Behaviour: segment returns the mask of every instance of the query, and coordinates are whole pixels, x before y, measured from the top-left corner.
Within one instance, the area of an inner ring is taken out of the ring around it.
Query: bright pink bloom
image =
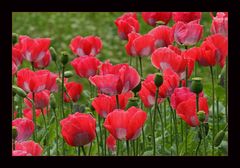
[[[50,63],[52,58],[51,57],[50,51],[48,50],[42,58],[43,59],[38,60],[40,61],[35,61],[34,63],[34,67],[38,69],[41,69],[47,67]]]
[[[34,98],[34,102],[36,110],[37,109],[42,109],[48,106],[49,105],[50,97],[50,91],[48,90],[43,90],[43,91],[35,93]],[[32,108],[32,103],[28,100],[25,98],[24,97],[24,101],[27,106],[27,107]],[[28,93],[27,97],[32,100],[33,96],[33,93]]]
[[[87,55],[92,56],[96,56],[100,51],[102,47],[102,42],[100,38],[96,36],[89,36],[85,37],[77,36],[76,37],[72,39],[70,44],[69,46],[73,53],[77,55],[78,56],[83,56]]]
[[[26,118],[18,118],[12,121],[12,126],[15,126],[17,130],[18,135],[16,139],[17,141],[21,142],[26,140],[31,137],[32,134],[34,130],[34,125],[33,121]]]
[[[134,96],[132,92],[125,92],[127,93],[123,93],[118,95],[119,99],[119,103],[120,109],[124,109],[123,110],[125,109],[129,99],[133,97]],[[116,98],[114,95],[112,98],[114,97],[114,98],[116,102]]]
[[[138,108],[137,108],[133,106],[126,111],[117,109],[107,115],[107,117],[103,125],[116,139],[121,140],[134,140],[138,138],[141,132],[141,128],[142,128],[147,118],[147,113]]]
[[[65,84],[66,88],[66,91],[71,98],[71,100],[70,99],[66,94],[65,92],[64,95],[64,100],[65,102],[69,102],[72,100],[73,102],[77,102],[80,97],[81,94],[83,90],[83,86],[79,83],[75,82],[69,82]]]
[[[37,143],[33,142],[35,141],[30,140],[29,141],[25,141],[20,143],[17,142],[15,148],[17,150],[19,150],[27,152],[29,154],[31,154],[31,156],[41,156],[43,151],[42,147]],[[28,156],[27,154],[26,156]]]
[[[188,23],[181,22],[177,22],[173,27],[172,30],[173,36],[175,40],[178,44],[189,46],[194,45],[199,41],[202,36],[203,32],[203,26],[197,23],[197,21],[192,21]]]
[[[201,12],[172,12],[173,18],[173,19],[175,22],[176,23],[180,21],[184,22],[185,23],[192,22],[190,21],[198,20],[200,22],[202,14]]]
[[[30,120],[34,119],[33,118],[32,111],[33,110],[29,108],[25,108],[23,111],[23,113],[24,117]],[[42,113],[41,114],[41,109],[37,109],[35,110],[36,116],[37,119]],[[43,110],[43,114],[46,115],[47,114],[47,110],[45,107]]]
[[[148,24],[155,27],[156,26],[156,22],[158,21],[162,21],[164,25],[165,24],[169,24],[168,23],[170,20],[172,16],[172,12],[142,12],[142,16],[144,21]]]
[[[33,39],[27,36],[19,36],[19,44],[21,49],[21,53],[22,53],[24,58],[29,61],[32,62],[38,62],[42,60],[49,48],[51,42],[50,38],[37,38]]]
[[[196,97],[192,96],[185,101],[184,101],[179,104],[178,105],[176,111],[177,115],[183,119],[187,124],[193,127],[195,127],[199,125],[200,123],[197,116],[196,105]],[[207,99],[203,97],[199,97],[199,111],[201,110],[205,112],[206,117],[205,122],[207,122],[208,118],[208,108]]]
[[[220,34],[227,37],[228,35],[228,15],[223,12],[217,12],[217,13],[216,17],[213,17],[212,20],[211,28],[210,30],[212,34]]]
[[[160,26],[159,26],[155,28],[148,32],[148,34],[152,35],[153,36],[155,40],[154,45],[155,43],[155,48],[166,47],[167,47],[172,44],[174,40],[172,34],[172,28],[171,28],[167,26],[162,25]]]
[[[14,62],[12,60],[12,75],[15,75],[18,69],[18,68]]]
[[[207,37],[200,47],[201,51],[201,53],[199,54],[197,59],[200,65],[205,66],[214,66],[218,63],[222,67],[224,66],[227,54],[228,54],[228,39],[224,36],[219,34],[215,34]]]
[[[75,71],[80,77],[89,78],[91,76],[93,76],[97,74],[98,67],[100,64],[101,63],[97,58],[93,57],[85,56],[80,56],[82,57],[75,58],[71,63],[71,64],[75,70]]]
[[[137,33],[133,32],[132,32],[128,34],[128,42],[125,46],[126,51],[128,55],[133,56],[142,56],[140,57],[146,56],[150,56],[151,54],[154,50],[155,49],[154,44],[155,40],[153,36],[149,34],[141,35]]]
[[[106,140],[106,144],[109,150],[113,152],[116,150],[116,139],[114,138],[115,137],[110,134],[107,138]]]
[[[116,19],[115,21],[115,25],[116,25],[118,29],[118,33],[119,37],[123,40],[127,40],[128,38],[128,34],[132,32],[134,32],[138,33],[139,31],[140,26],[138,22],[136,13],[126,13]]]
[[[32,154],[25,152],[27,151],[19,150],[13,150],[12,152],[12,156],[32,156]]]
[[[62,128],[61,133],[65,141],[71,146],[83,146],[91,142],[95,139],[96,135],[96,120],[89,114],[85,114],[77,112],[73,114],[71,114],[66,118],[60,121],[61,126]]]
[[[23,56],[19,48],[19,44],[18,46],[17,44],[13,46],[12,49],[12,61],[17,65],[15,66],[19,66],[22,62],[23,60]]]
[[[131,90],[136,87],[139,83],[140,81],[140,77],[137,71],[132,67],[127,64],[122,64],[114,65],[114,66],[109,63],[104,63],[106,64],[103,64],[100,70],[100,75],[96,75],[92,77],[89,78],[90,82],[97,87],[99,91],[110,96],[118,94],[125,93]]]

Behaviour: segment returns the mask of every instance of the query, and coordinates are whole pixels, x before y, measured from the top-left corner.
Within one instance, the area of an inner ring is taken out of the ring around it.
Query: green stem
[[[154,108],[153,121],[153,127],[152,131],[153,139],[153,154],[155,157],[156,153],[156,149],[155,134],[155,130],[156,116],[157,106],[158,104],[157,103],[158,97],[159,87],[157,87],[155,95],[155,104]]]
[[[136,56],[136,70],[139,71],[138,62],[138,58]]]
[[[140,69],[140,73],[141,77],[143,77],[142,66],[142,57],[139,56]]]
[[[225,91],[226,101],[225,108],[226,122],[227,124],[228,122],[228,58],[226,58],[226,65],[225,80],[225,87],[226,85]]]
[[[99,133],[100,137],[100,142],[102,151],[102,156],[104,154],[103,151],[104,152],[103,148],[103,144],[102,133],[101,122],[101,118],[98,114],[98,123],[100,134]]]
[[[46,146],[48,146],[47,155],[48,156],[50,156],[50,149],[48,145],[48,137],[47,124],[45,116],[42,108],[41,107],[41,111],[43,118],[44,124],[46,136],[44,141]]]
[[[160,119],[162,126],[161,124],[162,138],[163,139],[162,146],[162,151],[165,151],[165,137],[164,132],[163,121],[161,113],[159,107],[157,108],[158,110],[158,112]]]
[[[132,57],[131,55],[129,59],[130,65],[131,67],[132,65]]]
[[[84,156],[86,156],[86,152],[85,151],[84,146],[81,146]]]
[[[219,97],[217,97],[216,107],[217,105],[216,109],[217,107],[216,111],[217,109],[217,131],[219,132],[220,129],[219,126],[220,128],[219,123],[220,125],[219,116]]]
[[[96,133],[97,143],[98,155],[100,155],[100,150],[99,146],[101,145],[99,141],[99,137],[98,136],[97,131],[95,131]]]
[[[119,154],[120,146],[119,142],[120,144],[119,140],[115,140],[117,141],[117,149],[116,156],[120,155]]]
[[[183,130],[183,120],[181,120],[180,124],[181,122],[181,141],[183,142],[184,135]]]
[[[133,150],[133,156],[136,156],[136,152],[135,148],[136,150],[135,145],[135,140],[133,140],[131,146],[132,144]]]
[[[116,96],[117,109],[120,109],[119,100],[118,93]]]
[[[144,124],[142,128],[141,127],[142,131],[142,136],[143,144],[143,148],[142,148],[144,152],[145,148],[145,137],[144,128]],[[138,150],[138,147],[137,148]]]
[[[138,156],[139,150],[138,151],[139,145],[139,139],[137,139],[136,146],[136,156]]]
[[[106,133],[106,129],[104,129],[104,155],[106,156],[107,147],[106,144],[107,134]]]
[[[195,154],[197,156],[198,151],[201,144],[202,138],[201,138],[198,143]],[[200,126],[199,128],[201,129]]]
[[[130,156],[129,151],[129,142],[130,141],[126,140],[127,152],[127,156]]]
[[[174,113],[173,109],[172,109],[169,97],[167,98],[168,100],[169,105],[173,118],[173,120],[175,132],[175,136],[176,150],[178,156],[178,143],[179,145],[178,140],[178,135],[177,124],[176,115],[175,114],[177,113]]]
[[[91,142],[88,154],[89,157],[91,155],[92,143],[93,142]]]
[[[206,136],[205,132],[205,128],[203,124],[199,125],[203,128],[202,129],[203,140],[204,146],[204,155],[207,156],[207,151],[206,153],[207,150],[206,145],[206,141],[205,134]]]
[[[81,146],[78,146],[77,149],[77,155],[80,156],[80,152],[81,154],[80,150],[81,152],[80,147]]]
[[[212,114],[213,118],[213,123],[212,138],[212,154],[214,157],[214,144],[215,130],[215,104],[214,106],[215,98],[215,91],[214,82],[213,69],[211,65],[210,67],[212,82],[212,108],[213,116]]]
[[[93,89],[90,81],[88,79],[89,84],[90,96],[90,98],[93,98],[93,90],[91,89]]]
[[[61,89],[61,107],[62,115],[62,119],[65,118],[64,109],[64,71],[65,67],[63,64],[62,71],[62,81],[61,86],[62,84]],[[62,140],[62,150],[64,157],[65,155],[65,143],[63,138]]]
[[[188,151],[188,126],[186,122],[185,124],[185,151],[186,155]]]
[[[57,157],[59,155],[58,146],[58,141],[59,137],[58,132],[58,122],[57,115],[55,109],[53,109],[54,114],[55,118],[56,130],[56,143]]]

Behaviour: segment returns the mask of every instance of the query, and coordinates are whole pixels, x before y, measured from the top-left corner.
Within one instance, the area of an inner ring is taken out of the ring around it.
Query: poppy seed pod
[[[158,87],[160,87],[161,86],[163,82],[163,78],[162,74],[158,73],[156,73],[155,76],[154,80],[154,84]]]
[[[50,47],[50,51],[52,58],[52,59],[55,63],[57,60],[57,54],[54,48],[52,47]]]
[[[14,125],[12,128],[12,139],[15,140],[16,140],[17,136],[18,136],[17,129]]]
[[[69,78],[73,76],[74,75],[72,71],[65,71],[64,73],[64,77],[67,78]]]
[[[202,78],[198,77],[194,77],[196,78],[192,78],[192,80],[191,91],[197,94],[201,93],[203,89],[203,86],[201,82]]]
[[[135,97],[131,98],[130,98],[127,105],[126,106],[126,110],[133,106],[138,107],[138,102],[137,104],[138,99]]]
[[[223,130],[222,130],[218,132],[214,138],[214,146],[216,147],[220,145],[225,135],[225,131]]]
[[[52,93],[50,96],[50,104],[51,108],[56,109],[56,100],[54,95]]]
[[[14,85],[12,85],[12,89],[13,93],[15,93],[19,95],[20,97],[25,98],[27,96],[26,92],[22,89]]]
[[[18,40],[18,34],[14,33],[12,33],[12,44],[16,44]]]
[[[198,111],[197,114],[198,118],[200,122],[204,122],[206,117],[205,114],[205,112],[203,111]]]
[[[61,62],[63,65],[64,66],[68,63],[69,55],[66,51],[62,51],[64,52],[61,52],[62,57],[61,58]]]

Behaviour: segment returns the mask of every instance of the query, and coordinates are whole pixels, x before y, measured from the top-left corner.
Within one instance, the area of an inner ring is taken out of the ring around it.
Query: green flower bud
[[[225,135],[225,131],[223,130],[220,131],[215,135],[214,140],[214,146],[216,147],[220,145]]]
[[[136,96],[136,92],[137,94],[141,89],[141,80],[138,85],[133,89],[132,90]]]
[[[155,75],[154,82],[157,87],[160,87],[162,85],[163,81],[163,77],[161,73],[156,73]]]
[[[198,118],[200,122],[204,122],[206,117],[205,114],[205,112],[203,111],[198,111],[197,114]]]
[[[61,58],[61,62],[64,66],[65,65],[68,63],[69,54],[67,52],[63,51],[64,52],[61,52],[62,57]]]
[[[52,47],[50,47],[51,56],[53,61],[56,62],[57,60],[57,54],[54,48]]]
[[[12,129],[12,139],[15,140],[16,140],[17,136],[18,135],[17,130],[15,126],[13,126]]]
[[[202,78],[198,77],[194,77],[196,78],[192,78],[192,80],[191,91],[197,94],[201,93],[203,89],[203,86],[201,82]]]
[[[138,102],[137,104],[138,99],[135,97],[131,98],[130,98],[127,104],[125,109],[127,110],[128,109],[133,106],[138,107]]]
[[[75,74],[71,71],[65,71],[64,73],[64,77],[67,78],[69,78],[73,76]]]
[[[12,91],[17,94],[21,97],[25,98],[27,96],[26,92],[22,89],[14,85],[12,85]]]
[[[14,33],[12,33],[12,43],[13,45],[17,43],[18,41],[18,34]]]
[[[50,104],[51,108],[56,109],[57,103],[56,105],[56,100],[54,94],[51,94],[50,97]]]

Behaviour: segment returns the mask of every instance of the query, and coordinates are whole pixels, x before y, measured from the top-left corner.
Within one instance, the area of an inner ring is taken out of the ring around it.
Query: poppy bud
[[[198,111],[197,114],[198,118],[200,122],[204,122],[205,120],[205,112],[203,111]]]
[[[216,147],[220,145],[225,135],[225,131],[223,130],[222,130],[218,132],[214,138],[214,146]]]
[[[65,71],[64,73],[64,77],[67,78],[69,78],[73,76],[74,75],[72,71]]]
[[[136,92],[137,94],[141,89],[141,80],[138,85],[133,89],[132,90],[136,96]]]
[[[56,109],[56,100],[54,95],[52,93],[50,96],[50,104],[51,108]]]
[[[21,97],[25,98],[27,96],[26,92],[22,89],[14,85],[12,85],[12,91],[17,94]]]
[[[52,55],[52,59],[55,63],[57,60],[57,54],[54,48],[52,47],[50,47],[51,57]]]
[[[12,43],[13,45],[17,43],[18,39],[18,34],[14,33],[12,33]]]
[[[197,94],[200,94],[198,93],[202,92],[203,88],[203,86],[201,82],[202,78],[198,77],[194,77],[196,78],[192,78],[192,80],[191,91]]]
[[[61,60],[61,64],[62,62],[63,66],[67,64],[68,63],[68,59],[69,55],[67,52],[64,51],[60,54],[62,55]]]
[[[154,82],[157,87],[160,87],[162,85],[163,81],[163,77],[161,73],[156,73],[155,75]]]
[[[126,110],[133,106],[138,107],[137,99],[138,101],[138,99],[134,97],[132,98],[130,98],[127,105],[126,106]]]
[[[12,128],[12,139],[15,141],[17,137],[18,133],[17,134],[17,129],[14,125]]]

